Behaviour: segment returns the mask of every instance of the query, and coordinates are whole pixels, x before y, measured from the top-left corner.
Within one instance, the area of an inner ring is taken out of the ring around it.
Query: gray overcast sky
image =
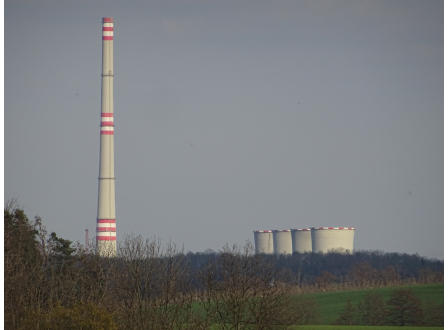
[[[443,1],[428,0],[348,1],[230,1],[187,0],[183,1],[5,0],[5,132],[5,198],[18,197],[29,217],[40,215],[49,231],[69,240],[84,242],[85,229],[95,234],[97,203],[101,77],[101,17],[114,17],[114,95],[116,202],[118,240],[131,233],[173,241],[188,251],[219,250],[226,242],[240,244],[253,239],[253,230],[283,229],[328,226],[356,227],[354,248],[413,253],[443,259],[443,99]]]

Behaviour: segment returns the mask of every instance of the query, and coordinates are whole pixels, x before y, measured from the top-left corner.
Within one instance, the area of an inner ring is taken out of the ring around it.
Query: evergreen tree
[[[358,308],[359,313],[360,315],[362,325],[383,325],[387,313],[385,303],[380,293],[376,291],[369,291],[366,295],[365,299],[359,303]]]
[[[65,257],[70,257],[76,250],[77,249],[71,247],[72,243],[72,241],[61,238],[57,236],[55,232],[51,232],[48,242],[54,255]]]
[[[411,289],[404,288],[393,289],[390,299],[387,301],[388,309],[388,320],[390,325],[404,326],[406,325],[413,326],[420,325],[423,318],[423,313],[420,300]]]
[[[444,304],[436,305],[435,302],[430,299],[427,299],[424,304],[424,318],[422,323],[424,324],[421,324],[425,326],[438,327],[443,327],[444,325]]]
[[[340,325],[355,325],[356,323],[357,313],[356,309],[353,305],[349,299],[347,303],[339,317],[335,322],[335,324]]]
[[[35,306],[36,302],[36,296],[34,288],[38,287],[41,283],[40,271],[41,267],[41,259],[38,247],[37,232],[32,225],[22,209],[18,204],[16,200],[12,200],[6,203],[4,210],[4,316],[4,326],[8,329],[15,329],[22,319],[26,316],[27,312]]]

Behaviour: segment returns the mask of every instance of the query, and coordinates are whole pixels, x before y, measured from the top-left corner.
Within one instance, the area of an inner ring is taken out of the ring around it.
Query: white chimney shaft
[[[100,147],[99,181],[98,196],[98,207],[96,236],[98,253],[103,256],[116,256],[116,228],[115,205],[115,187],[114,164],[114,132],[113,109],[113,18],[104,17],[102,23],[102,91],[101,102]]]

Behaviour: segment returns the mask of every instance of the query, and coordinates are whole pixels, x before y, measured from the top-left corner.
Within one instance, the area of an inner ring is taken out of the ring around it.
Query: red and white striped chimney
[[[116,256],[116,228],[115,205],[115,187],[114,164],[114,134],[113,111],[113,18],[104,17],[102,21],[102,87],[100,137],[100,158],[99,173],[98,206],[96,237],[98,253],[103,256]]]

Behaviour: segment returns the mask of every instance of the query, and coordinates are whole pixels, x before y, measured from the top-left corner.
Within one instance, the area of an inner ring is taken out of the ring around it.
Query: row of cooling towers
[[[302,253],[309,252],[321,252],[325,253],[331,250],[339,250],[353,252],[354,232],[356,228],[340,227],[319,227],[315,228],[296,229],[284,230],[254,231],[255,249],[255,253],[278,254],[291,254],[294,252]]]

